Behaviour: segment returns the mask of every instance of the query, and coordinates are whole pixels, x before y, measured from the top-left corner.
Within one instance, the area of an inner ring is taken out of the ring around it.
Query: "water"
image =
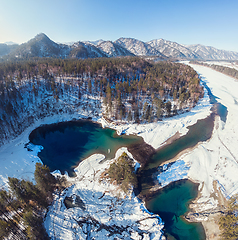
[[[188,180],[181,180],[172,183],[157,192],[151,199],[146,202],[146,206],[149,211],[155,213],[159,214],[165,223],[165,234],[167,239],[186,240],[202,240],[206,239],[205,235],[205,231],[200,223],[188,223],[182,216],[189,211],[189,204],[191,200],[197,197],[198,188],[198,184],[195,184]]]
[[[126,135],[118,136],[115,130],[107,128],[102,128],[101,125],[85,120],[78,121],[63,122],[55,124],[44,125],[34,130],[29,137],[31,143],[45,147],[38,155],[44,164],[45,164],[49,167],[51,171],[60,170],[63,174],[66,170],[70,176],[74,176],[74,168],[84,159],[95,153],[100,153],[105,155],[106,159],[113,158],[118,148],[132,144],[143,142],[142,138],[132,135],[128,136]]]
[[[220,116],[221,119],[225,124],[226,120],[228,111],[226,106],[223,105],[216,100],[219,99],[219,98],[213,95],[210,89],[204,81],[203,84],[204,86],[208,92],[209,97],[210,99],[210,103],[214,105],[213,106],[211,110],[217,115]]]
[[[172,159],[178,155],[182,151],[195,146],[198,142],[207,141],[211,137],[214,125],[214,120],[215,114],[213,113],[205,119],[199,120],[194,125],[189,127],[189,130],[187,134],[174,141],[170,144],[168,144],[156,150],[156,153],[152,157],[147,165],[143,168],[139,169],[138,175],[140,176],[139,180],[139,184],[140,190],[142,195],[146,195],[149,191],[154,185],[154,178],[158,171],[158,167],[163,163],[168,160]]]

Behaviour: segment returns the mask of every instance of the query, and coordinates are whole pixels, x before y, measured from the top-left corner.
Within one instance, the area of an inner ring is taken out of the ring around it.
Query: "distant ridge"
[[[162,39],[156,39],[146,42],[132,38],[120,38],[113,42],[111,41],[105,41],[101,39],[94,41],[88,41],[63,44],[54,42],[46,35],[44,33],[40,33],[27,42],[20,45],[15,44],[11,45],[4,44],[0,44],[0,57],[3,59],[28,59],[34,57],[72,58],[84,59],[87,58],[110,57],[133,56],[138,56],[155,57],[162,60],[170,59],[173,60],[238,60],[238,52],[221,50],[213,47],[205,46],[199,44],[193,45],[184,45],[174,42]]]
[[[165,54],[164,56],[158,49],[152,47],[148,44],[142,41],[136,39],[130,38],[120,38],[114,42],[123,47],[125,48],[134,54],[138,56],[159,56],[163,58],[165,58]]]
[[[110,41],[104,41],[100,43],[96,46],[100,49],[104,52],[105,52],[108,57],[127,56],[134,56],[134,54],[130,51],[129,51],[125,48],[124,47]]]

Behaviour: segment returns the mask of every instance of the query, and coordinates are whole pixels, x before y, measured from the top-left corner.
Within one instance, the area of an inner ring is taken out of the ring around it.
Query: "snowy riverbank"
[[[213,133],[212,138],[207,142],[200,144],[195,150],[188,154],[183,158],[185,162],[190,162],[191,166],[188,176],[199,182],[204,182],[204,187],[200,190],[203,197],[201,201],[206,202],[206,200],[210,199],[210,195],[217,189],[213,189],[214,183],[216,181],[218,189],[222,191],[223,195],[227,198],[231,197],[234,194],[238,193],[238,180],[237,176],[238,166],[238,147],[237,149],[238,141],[238,128],[237,124],[238,116],[238,100],[237,96],[238,86],[238,82],[234,79],[206,67],[191,65],[202,76],[202,80],[206,83],[216,97],[218,102],[222,103],[228,110],[226,124],[218,118]],[[210,204],[204,204],[207,208]],[[216,198],[214,204],[218,203]]]
[[[206,67],[195,65],[191,65],[201,76],[203,80],[211,90],[212,94],[217,97],[217,101],[223,104],[228,109],[227,118],[225,124],[218,116],[216,119],[212,137],[209,141],[201,143],[191,151],[186,151],[186,153],[178,158],[187,164],[179,165],[182,178],[186,177],[186,171],[187,173],[187,177],[196,182],[200,183],[200,196],[195,207],[197,211],[201,211],[215,208],[219,205],[223,204],[219,196],[218,192],[222,192],[223,196],[227,199],[238,192],[238,180],[237,176],[238,168],[238,150],[237,146],[238,142],[238,129],[237,125],[238,115],[238,98],[236,97],[238,89],[238,82],[234,79]],[[172,171],[168,169],[169,178],[172,179],[177,180],[178,170]],[[159,181],[163,181],[166,171],[157,177]]]

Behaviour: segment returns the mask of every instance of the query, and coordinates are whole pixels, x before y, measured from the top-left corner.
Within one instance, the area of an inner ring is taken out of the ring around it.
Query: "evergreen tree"
[[[132,115],[131,111],[129,111],[128,116],[128,118],[127,118],[129,122],[132,121]]]
[[[48,196],[50,196],[54,188],[55,188],[56,180],[52,174],[50,172],[49,167],[45,166],[47,165],[43,165],[40,163],[36,163],[36,167],[35,169],[34,176],[36,183],[37,188],[41,190],[41,192],[45,193]]]

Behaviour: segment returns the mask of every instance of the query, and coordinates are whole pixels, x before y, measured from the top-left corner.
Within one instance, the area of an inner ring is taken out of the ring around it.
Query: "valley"
[[[209,94],[213,95],[217,102],[225,106],[227,110],[226,116],[214,116],[214,128],[210,127],[210,140],[204,139],[187,150],[175,155],[167,162],[160,163],[156,168],[163,168],[162,172],[155,173],[154,183],[158,188],[183,179],[188,179],[196,183],[198,187],[198,197],[192,194],[193,198],[190,210],[194,221],[205,223],[210,219],[208,212],[216,212],[221,207],[225,207],[220,196],[228,198],[238,192],[236,175],[237,169],[236,155],[237,131],[235,124],[237,118],[236,99],[237,82],[232,78],[204,66],[190,65],[197,71],[196,75],[191,69],[179,64],[171,64],[177,72],[173,72],[178,75],[183,71],[192,76],[194,88],[191,88],[191,81],[186,85],[185,77],[181,82],[177,78],[178,90],[174,95],[174,86],[169,86],[170,75],[166,74],[167,81],[157,80],[163,88],[163,103],[159,119],[156,111],[158,107],[153,99],[160,98],[160,94],[152,97],[149,86],[144,90],[147,86],[142,82],[142,89],[133,95],[133,83],[145,78],[148,83],[153,77],[147,72],[149,68],[153,69],[150,64],[138,59],[133,59],[127,67],[127,74],[123,75],[124,70],[105,74],[103,68],[87,74],[78,72],[76,76],[67,74],[68,69],[71,65],[64,61],[51,64],[49,68],[44,67],[44,60],[38,65],[29,66],[27,71],[21,70],[22,77],[19,81],[20,72],[13,72],[4,81],[2,99],[7,99],[10,95],[12,107],[3,104],[2,115],[8,110],[8,115],[2,116],[2,133],[0,155],[1,166],[0,175],[2,188],[7,188],[8,176],[22,178],[33,179],[34,166],[36,162],[41,162],[38,154],[43,148],[38,145],[29,144],[29,136],[31,132],[45,124],[51,124],[89,118],[105,127],[112,128],[119,134],[126,135],[133,134],[139,136],[154,149],[165,146],[167,140],[176,136],[185,136],[193,125],[206,118],[211,114],[211,104]],[[143,204],[134,195],[126,196],[115,185],[100,181],[100,174],[118,157],[124,152],[133,157],[125,147],[120,146],[116,151],[82,157],[87,158],[78,164],[74,164],[75,177],[70,177],[68,173],[62,172],[71,184],[61,195],[56,195],[45,221],[46,230],[51,237],[72,239],[77,235],[84,239],[94,237],[113,237],[115,233],[120,238],[130,237],[134,239],[163,239],[161,231],[164,225],[160,217],[147,211]],[[132,89],[121,96],[121,104],[125,105],[125,116],[122,108],[117,109],[120,104],[113,100],[121,90],[116,91],[113,78],[116,72],[117,80],[123,86],[126,78]],[[87,205],[87,210],[64,207],[64,199],[78,196]],[[130,101],[134,97],[134,102],[147,101],[146,108],[143,103],[140,108],[138,118],[140,122],[136,121],[135,109],[129,107]],[[181,90],[185,85],[189,96],[181,106]],[[205,84],[204,93],[196,95],[202,88],[196,84],[196,77],[201,78],[201,84]],[[115,61],[122,69],[124,63],[128,64],[128,60],[105,61],[111,64]],[[169,100],[172,106],[180,106],[174,111],[169,113],[166,104]],[[107,90],[107,84],[102,84],[105,76],[109,79],[112,91]],[[219,239],[217,234],[211,231],[206,239]],[[30,69],[41,71],[46,75],[34,74]],[[108,153],[112,154],[107,161],[103,160]],[[158,69],[168,69],[169,65],[163,65]],[[95,62],[89,62],[90,70]],[[20,118],[22,129],[18,129]],[[96,214],[92,209],[99,207]],[[100,83],[104,90],[100,93]],[[146,114],[150,112],[151,108],[150,120]],[[24,105],[19,105],[20,98]],[[55,170],[54,175],[61,174]],[[99,219],[105,219],[100,224]],[[129,117],[130,108],[132,116]],[[98,78],[100,73],[103,78]],[[65,225],[60,224],[65,220]],[[112,147],[106,147],[106,151]],[[147,71],[143,70],[146,65]],[[59,89],[63,90],[60,94]]]

